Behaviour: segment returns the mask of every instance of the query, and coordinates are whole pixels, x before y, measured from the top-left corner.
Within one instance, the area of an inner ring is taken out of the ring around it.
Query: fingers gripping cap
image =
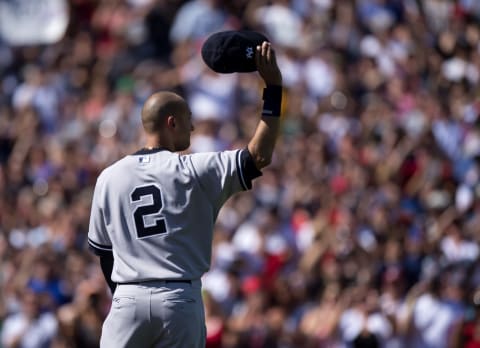
[[[215,33],[208,37],[204,43],[201,50],[202,57],[207,66],[217,73],[252,72],[256,71],[255,55],[256,47],[264,41],[269,41],[264,35],[254,31],[249,31],[244,30],[240,31],[224,31]]]

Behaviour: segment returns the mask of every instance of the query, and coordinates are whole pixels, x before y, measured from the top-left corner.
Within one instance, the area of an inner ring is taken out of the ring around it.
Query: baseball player
[[[264,105],[262,116],[253,135],[246,148],[237,150],[183,155],[176,153],[187,149],[190,144],[190,135],[193,130],[190,107],[179,95],[169,92],[157,92],[144,103],[141,116],[146,138],[145,148],[125,157],[104,170],[98,177],[93,196],[88,237],[89,245],[99,257],[103,273],[113,293],[111,309],[103,325],[100,346],[113,348],[128,347],[173,347],[205,348],[206,331],[200,279],[210,266],[213,227],[219,210],[228,198],[239,191],[251,189],[253,179],[261,175],[261,169],[270,163],[278,132],[282,89],[282,75],[277,65],[274,51],[269,42],[264,42],[255,50],[256,68],[266,84],[263,95]]]

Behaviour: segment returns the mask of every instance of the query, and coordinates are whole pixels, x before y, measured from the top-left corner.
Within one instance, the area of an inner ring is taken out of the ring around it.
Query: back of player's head
[[[142,123],[146,132],[151,134],[159,132],[166,124],[166,120],[168,116],[174,116],[181,111],[185,103],[184,99],[180,96],[172,92],[162,91],[163,92],[158,92],[150,96],[144,104],[141,114]]]

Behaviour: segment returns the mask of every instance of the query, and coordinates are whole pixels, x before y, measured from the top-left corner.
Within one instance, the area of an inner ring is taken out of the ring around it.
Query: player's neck
[[[144,148],[148,150],[163,149],[165,149],[173,152],[174,150],[174,146],[170,142],[166,141],[163,139],[159,139],[159,137],[148,137],[147,135],[147,137]]]
[[[150,151],[161,150],[170,150],[168,149],[163,146],[144,146],[143,149],[146,150]]]

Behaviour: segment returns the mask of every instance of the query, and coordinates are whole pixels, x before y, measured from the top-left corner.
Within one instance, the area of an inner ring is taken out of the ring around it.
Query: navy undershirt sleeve
[[[116,283],[111,280],[111,276],[113,268],[113,261],[114,263],[113,253],[107,254],[109,253],[103,253],[100,257],[100,265],[105,279],[110,289],[112,294],[113,294],[116,288]]]

